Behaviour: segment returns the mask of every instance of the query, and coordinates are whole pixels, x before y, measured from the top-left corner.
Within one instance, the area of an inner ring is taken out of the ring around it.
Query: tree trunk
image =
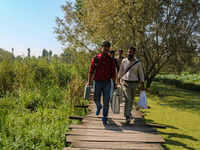
[[[146,82],[147,80],[146,84],[146,88],[149,88],[150,87],[153,80],[156,75],[157,74],[154,74],[149,77],[146,77]]]
[[[148,80],[147,78],[146,87],[147,88],[149,88],[152,82],[153,81],[149,78]]]

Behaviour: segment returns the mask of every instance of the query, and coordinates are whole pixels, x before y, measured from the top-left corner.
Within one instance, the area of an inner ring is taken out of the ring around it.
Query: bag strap
[[[98,59],[96,54],[94,57],[95,68],[96,70],[97,65],[98,61],[97,63]]]
[[[130,70],[130,68],[139,62],[141,62],[139,60],[137,61],[130,66],[125,72],[123,76]]]

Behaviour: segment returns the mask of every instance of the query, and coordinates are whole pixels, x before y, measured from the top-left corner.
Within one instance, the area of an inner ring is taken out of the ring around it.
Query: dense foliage
[[[9,59],[13,59],[14,57],[14,55],[12,53],[8,52],[1,48],[0,49],[0,62],[5,58]]]
[[[176,74],[165,75],[159,74],[159,76],[158,74],[154,80],[155,81],[159,81],[167,84],[174,85],[177,87],[187,89],[189,90],[200,91],[200,76],[198,75],[174,75]]]
[[[128,47],[133,46],[137,49],[136,56],[141,60],[145,72],[146,86],[149,87],[154,77],[158,74],[161,69],[169,68],[169,70],[175,70],[181,72],[183,69],[185,64],[192,65],[192,61],[196,55],[196,51],[199,45],[199,22],[200,3],[196,0],[177,0],[175,1],[171,0],[167,1],[153,0],[148,1],[134,0],[97,0],[93,1],[87,0],[76,0],[75,5],[69,2],[64,6],[62,7],[65,13],[65,17],[63,19],[57,18],[57,27],[55,31],[58,35],[58,39],[63,43],[67,43],[77,47],[82,47],[86,50],[97,47],[89,45],[93,44],[97,46],[101,44],[103,40],[109,40],[112,44],[112,49],[120,49],[127,50]]]
[[[185,83],[189,83],[200,84],[200,75],[190,74],[188,74],[184,75],[186,74],[180,75],[172,74],[166,75],[160,74],[155,77],[162,78],[166,78],[180,80]]]
[[[83,79],[83,73],[85,68],[78,68],[72,63],[68,63],[63,62],[58,59],[53,59],[49,60],[40,58],[36,59],[25,58],[22,60],[4,59],[0,64],[0,137],[0,149],[33,149],[31,150],[40,149],[63,149],[66,145],[65,134],[68,130],[68,126],[73,122],[67,118],[70,115],[86,115],[83,110],[75,109],[73,105],[77,105],[87,103],[83,99],[83,91],[85,83],[85,79]]]

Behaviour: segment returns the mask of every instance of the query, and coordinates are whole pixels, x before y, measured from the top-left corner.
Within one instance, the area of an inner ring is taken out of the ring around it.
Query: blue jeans
[[[111,86],[110,97],[111,99],[114,92],[114,88],[113,79],[111,79]]]
[[[101,94],[103,91],[103,115],[102,119],[105,119],[106,120],[108,115],[109,109],[110,92],[111,88],[111,82],[112,81],[108,80],[104,82],[100,81],[94,81],[93,89],[94,91],[94,101],[96,105],[97,109],[101,109],[102,105],[101,104]]]

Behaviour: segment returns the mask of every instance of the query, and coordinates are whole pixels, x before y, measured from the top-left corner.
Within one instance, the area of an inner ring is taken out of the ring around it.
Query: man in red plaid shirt
[[[87,85],[89,85],[92,77],[93,77],[94,83],[93,87],[94,93],[94,101],[96,105],[97,109],[96,111],[96,115],[99,115],[101,108],[102,110],[101,100],[101,94],[103,91],[103,116],[102,118],[103,124],[107,124],[107,118],[109,110],[110,91],[111,89],[111,80],[112,78],[114,82],[116,78],[115,60],[114,62],[114,60],[108,53],[110,49],[110,43],[106,41],[102,43],[101,49],[101,53],[99,53],[96,57],[96,61],[94,56],[90,67]],[[115,89],[117,88],[115,81],[114,83],[114,87]],[[94,74],[94,78],[93,76]]]

